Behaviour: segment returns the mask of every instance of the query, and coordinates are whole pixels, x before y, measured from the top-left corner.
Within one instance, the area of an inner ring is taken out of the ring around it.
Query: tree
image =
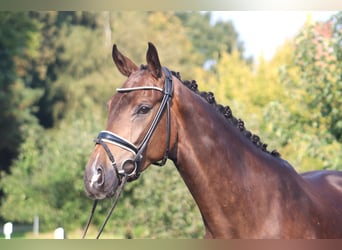
[[[289,61],[280,68],[280,80],[284,87],[285,98],[268,106],[265,113],[265,121],[272,125],[267,127],[272,128],[274,137],[280,139],[281,145],[286,154],[297,169],[302,171],[326,168],[331,169],[341,169],[342,159],[340,154],[342,147],[340,139],[341,133],[340,126],[341,116],[342,84],[341,80],[342,70],[341,63],[338,59],[341,49],[341,33],[339,29],[333,28],[341,25],[340,13],[330,21],[325,23],[314,23],[309,19],[296,38],[293,45],[293,52]],[[286,121],[286,123],[279,122]]]
[[[206,62],[219,59],[223,52],[230,54],[237,49],[241,58],[243,58],[244,47],[242,42],[238,40],[238,34],[231,21],[219,21],[214,24],[211,23],[211,16],[210,12],[203,13],[195,12],[176,12],[175,14],[181,21],[183,26],[185,27],[186,35],[190,40],[193,45],[193,53],[197,53],[201,55],[201,58],[196,63],[201,66]]]
[[[72,75],[80,76],[85,70],[89,70],[89,61],[87,61],[88,66],[84,66],[81,59],[78,64],[70,65],[70,61],[66,57],[65,51],[70,48],[64,48],[69,45],[63,40],[73,29],[73,27],[84,27],[94,29],[98,26],[96,20],[96,14],[87,12],[64,12],[51,11],[47,12],[29,12],[31,19],[39,23],[41,27],[41,34],[42,40],[38,49],[38,55],[35,59],[31,61],[31,67],[28,73],[32,79],[32,85],[43,89],[44,93],[37,103],[39,107],[35,114],[39,120],[40,124],[46,128],[53,128],[58,122],[62,120],[67,109],[64,105],[67,100],[68,91],[65,86],[61,86],[60,81],[61,75],[67,75],[63,72],[70,69],[75,70]],[[80,46],[85,46],[82,42],[74,48],[79,49]],[[74,56],[80,56],[75,52]],[[73,58],[76,62],[77,57]],[[72,84],[68,83],[69,87]]]
[[[4,170],[9,171],[8,167],[13,159],[17,156],[20,144],[27,134],[27,130],[32,126],[36,126],[37,122],[33,114],[37,111],[37,106],[34,104],[42,94],[42,90],[31,85],[31,80],[27,75],[30,65],[30,61],[37,56],[36,51],[40,41],[39,27],[38,23],[30,19],[27,13],[19,12],[1,12],[0,15],[0,79],[0,137],[0,170]]]
[[[342,11],[330,21],[321,23],[312,23],[308,21],[305,27],[297,38],[297,52],[295,60],[296,66],[300,67],[301,76],[300,80],[308,94],[306,102],[309,108],[318,112],[312,113],[312,126],[321,127],[328,130],[335,137],[337,141],[342,142],[342,116],[341,112],[342,102],[342,65],[340,56],[342,50],[341,39],[342,35],[340,30],[342,23]]]
[[[92,140],[88,140],[93,136],[88,132],[92,126],[96,125],[93,120],[75,120],[70,127],[69,123],[62,124],[58,131],[44,131],[41,127],[30,132],[24,143],[21,145],[19,158],[15,160],[11,169],[11,174],[3,175],[0,185],[6,195],[1,207],[1,217],[17,222],[28,223],[32,222],[33,217],[38,215],[40,219],[40,228],[42,231],[47,230],[51,230],[61,225],[67,230],[81,227],[85,222],[87,218],[87,206],[89,201],[85,196],[83,188],[83,167],[86,163],[87,157],[92,144]]]

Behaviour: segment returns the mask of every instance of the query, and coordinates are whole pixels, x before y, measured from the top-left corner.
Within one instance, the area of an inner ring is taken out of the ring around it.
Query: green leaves
[[[325,23],[314,23],[309,20],[294,40],[294,47],[291,58],[286,62],[279,75],[284,90],[285,96],[279,99],[276,106],[266,108],[265,122],[276,123],[271,127],[276,127],[278,132],[274,133],[280,141],[284,151],[283,155],[300,171],[319,169],[341,169],[342,157],[341,131],[342,83],[341,79],[342,73],[341,63],[338,59],[342,45],[337,43],[341,40],[341,32],[335,28],[341,25],[341,12],[330,21]]]
[[[30,67],[30,62],[36,55],[36,51],[40,40],[39,27],[38,23],[30,19],[28,13],[20,12],[0,12],[0,108],[0,167],[8,172],[8,167],[12,159],[17,156],[19,146],[26,134],[28,127],[33,127],[37,125],[37,121],[33,114],[37,109],[36,103],[42,94],[42,89],[31,87],[29,79],[26,75]]]

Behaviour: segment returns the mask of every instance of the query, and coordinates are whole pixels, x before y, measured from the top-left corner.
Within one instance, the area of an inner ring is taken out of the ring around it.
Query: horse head
[[[84,183],[87,194],[94,199],[102,199],[113,196],[123,177],[130,181],[135,180],[150,164],[158,164],[163,165],[167,158],[169,150],[175,142],[175,137],[172,127],[174,127],[170,118],[171,100],[173,92],[173,78],[170,72],[167,68],[161,66],[157,50],[153,44],[149,42],[146,57],[147,65],[139,67],[117,49],[116,45],[113,46],[112,57],[117,68],[127,79],[123,84],[109,100],[107,104],[108,116],[107,124],[105,130],[101,131],[95,141],[95,147],[86,166],[84,177]]]

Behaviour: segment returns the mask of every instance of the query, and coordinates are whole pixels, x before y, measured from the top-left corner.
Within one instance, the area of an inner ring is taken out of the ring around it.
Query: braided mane
[[[246,128],[243,120],[235,118],[229,106],[224,106],[220,104],[217,104],[213,93],[211,92],[202,92],[198,90],[198,86],[195,80],[182,80],[179,72],[171,71],[172,75],[174,76],[188,88],[200,96],[204,99],[210,104],[214,106],[217,111],[224,116],[229,123],[238,128],[240,132],[250,140],[255,146],[259,148],[263,151],[271,155],[276,157],[280,157],[280,153],[276,150],[268,151],[267,148],[267,144],[263,143],[258,135],[253,134],[248,130]],[[147,65],[141,65],[141,70],[147,70]]]
[[[248,130],[246,128],[243,120],[235,118],[229,106],[224,106],[220,104],[217,104],[213,93],[211,92],[201,92],[198,90],[198,86],[195,80],[182,80],[179,72],[171,71],[173,76],[174,76],[179,80],[187,87],[195,93],[199,95],[206,100],[209,104],[213,105],[218,112],[224,116],[229,123],[238,128],[240,132],[248,138],[255,146],[259,148],[263,151],[272,155],[276,157],[280,157],[280,153],[276,150],[268,151],[267,148],[267,144],[263,143],[258,135],[253,134]]]

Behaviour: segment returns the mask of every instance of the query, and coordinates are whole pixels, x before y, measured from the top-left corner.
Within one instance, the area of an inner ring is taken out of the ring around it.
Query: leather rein
[[[146,86],[127,88],[121,88],[117,89],[117,92],[122,93],[126,93],[134,91],[147,90],[155,90],[163,93],[164,94],[160,105],[156,114],[147,132],[139,146],[137,146],[116,134],[105,130],[100,132],[94,141],[96,145],[98,144],[103,147],[110,161],[114,171],[119,181],[119,186],[115,192],[114,199],[112,206],[108,212],[104,222],[101,227],[96,238],[97,239],[99,238],[115,207],[126,183],[137,179],[140,175],[141,171],[141,161],[143,158],[143,154],[166,108],[167,116],[166,140],[165,151],[163,158],[160,162],[151,163],[160,166],[164,166],[168,158],[169,150],[171,124],[170,117],[170,101],[172,97],[174,87],[171,72],[166,67],[162,67],[165,74],[164,89],[154,86]],[[107,143],[115,145],[131,152],[134,154],[134,159],[129,159],[123,162],[121,169],[118,168],[115,159],[108,146]],[[94,214],[98,201],[96,198],[94,201],[90,216],[84,230],[82,238],[85,238],[88,229]],[[127,171],[125,168],[126,162],[134,165],[133,170]]]

